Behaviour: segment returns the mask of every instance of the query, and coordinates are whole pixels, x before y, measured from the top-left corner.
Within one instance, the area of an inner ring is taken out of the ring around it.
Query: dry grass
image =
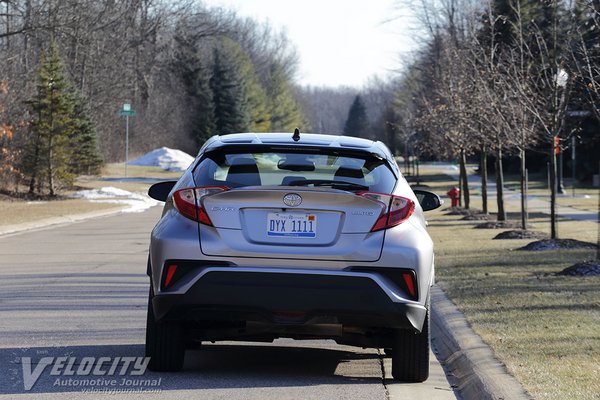
[[[555,273],[579,261],[595,257],[595,250],[566,250],[542,252],[514,251],[533,240],[491,240],[501,230],[484,230],[471,228],[478,221],[462,221],[460,216],[446,216],[442,210],[429,214],[429,230],[436,245],[436,269],[438,282],[463,312],[475,330],[492,348],[498,357],[536,399],[600,399],[600,277],[556,277]],[[560,220],[559,231],[561,236],[595,243],[599,225],[592,222]],[[531,222],[537,230],[548,232],[550,226],[545,215],[535,215]],[[445,192],[453,182],[438,176],[434,182],[427,182],[432,189]],[[518,206],[508,205],[513,218],[518,218]]]
[[[128,177],[169,179],[174,178],[179,178],[183,172],[174,172],[166,171],[158,167],[152,167],[128,165]],[[119,178],[124,178],[124,163],[111,163],[105,165],[102,170],[101,177]]]
[[[92,203],[86,200],[80,199],[70,199],[66,200],[44,201],[26,202],[28,201],[12,201],[0,200],[0,226],[16,224],[35,221],[49,218],[66,216],[76,214],[80,214],[94,211],[123,208],[123,205],[103,203]]]
[[[124,163],[117,164],[107,164],[104,168],[101,176],[82,176],[77,179],[74,189],[62,191],[60,199],[30,202],[24,199],[10,198],[6,196],[0,196],[0,226],[30,222],[48,218],[64,216],[102,210],[124,208],[124,205],[91,202],[83,199],[66,199],[65,197],[80,189],[96,189],[109,186],[133,192],[146,192],[151,184],[149,180],[176,180],[181,176],[181,172],[171,172],[165,171],[158,167],[128,166],[128,179],[124,177]],[[148,178],[148,180],[140,182],[141,178]]]
[[[76,184],[79,188],[90,189],[98,189],[102,187],[110,186],[133,192],[141,192],[146,193],[151,184],[149,180],[178,180],[183,172],[172,172],[166,171],[158,167],[128,166],[128,178],[124,177],[124,163],[115,163],[113,164],[106,164],[102,172],[102,176],[83,176],[78,178]],[[143,178],[149,179],[145,182]]]
[[[598,190],[595,190],[595,194],[589,189],[589,194],[582,191],[576,192],[576,197],[558,197],[558,204],[561,206],[565,206],[575,208],[575,209],[593,212],[597,212],[598,208]],[[583,195],[590,197],[587,198],[578,197]],[[581,195],[580,192],[584,192]]]

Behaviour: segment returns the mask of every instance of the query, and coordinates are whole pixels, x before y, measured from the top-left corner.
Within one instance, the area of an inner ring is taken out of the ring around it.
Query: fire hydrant
[[[451,200],[451,207],[457,207],[459,204],[460,194],[460,190],[456,187],[452,187],[447,193]]]

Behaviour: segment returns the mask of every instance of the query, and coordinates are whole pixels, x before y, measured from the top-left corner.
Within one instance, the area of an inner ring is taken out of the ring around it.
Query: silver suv
[[[433,244],[427,232],[422,210],[438,208],[442,201],[434,193],[412,190],[401,174],[393,156],[383,143],[350,137],[309,134],[298,135],[278,133],[247,133],[213,137],[204,144],[195,160],[177,182],[161,182],[150,187],[149,196],[165,202],[162,216],[152,232],[147,273],[150,279],[146,342],[146,352],[153,370],[174,371],[182,369],[186,347],[196,346],[203,341],[239,340],[248,341],[270,341],[282,337],[298,339],[332,339],[341,344],[385,349],[392,358],[392,375],[397,380],[419,382],[427,380],[429,360],[429,292],[434,280]]]

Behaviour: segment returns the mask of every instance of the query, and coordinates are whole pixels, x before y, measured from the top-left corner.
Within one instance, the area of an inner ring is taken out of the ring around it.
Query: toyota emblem
[[[295,193],[288,193],[290,194],[286,194],[283,198],[283,202],[288,206],[293,207],[299,206],[302,202],[302,197],[299,195]]]

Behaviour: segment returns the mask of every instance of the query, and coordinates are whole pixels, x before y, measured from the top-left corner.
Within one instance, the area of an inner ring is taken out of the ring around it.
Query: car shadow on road
[[[71,370],[77,371],[84,357],[107,357],[111,359],[104,365],[110,365],[116,357],[144,357],[144,345],[104,345],[49,347],[11,348],[0,349],[0,375],[5,382],[0,385],[0,394],[80,392],[87,389],[111,388],[106,382],[116,381],[112,388],[153,389],[166,390],[252,388],[264,388],[334,384],[382,384],[380,359],[376,351],[366,352],[351,352],[340,346],[341,350],[300,345],[296,347],[265,344],[244,343],[240,344],[206,344],[200,348],[187,351],[183,371],[173,373],[145,371],[144,375],[132,376],[130,367],[125,374],[120,375],[122,362],[112,375],[78,375],[52,374],[53,363],[44,368],[32,388],[26,392],[24,385],[24,373],[23,358],[29,357],[31,361],[30,372],[34,375],[41,359],[45,357],[72,357],[76,359]]]

